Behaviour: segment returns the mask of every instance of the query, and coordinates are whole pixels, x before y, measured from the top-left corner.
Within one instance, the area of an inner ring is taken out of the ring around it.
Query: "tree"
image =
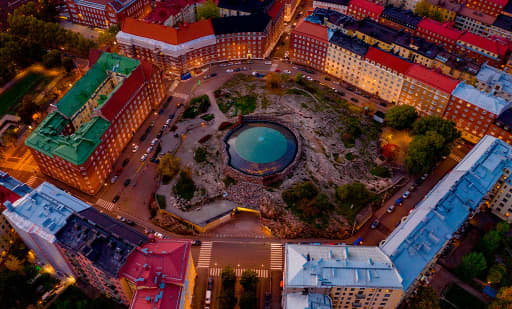
[[[408,308],[415,309],[441,309],[440,305],[439,298],[437,294],[433,288],[429,286],[419,286],[414,294],[409,300]]]
[[[199,5],[196,10],[196,19],[199,20],[215,18],[220,16],[219,8],[217,6],[214,1],[210,0],[207,1]]]
[[[502,279],[504,274],[506,273],[506,269],[504,265],[500,264],[494,264],[489,270],[487,274],[487,282],[490,284],[498,284],[500,283]]]
[[[4,263],[4,266],[8,269],[12,271],[19,271],[23,268],[22,261],[21,261],[16,257],[12,255],[9,255]]]
[[[495,230],[492,230],[488,232],[481,238],[480,245],[481,250],[487,254],[489,256],[493,254],[499,247],[501,243],[502,239],[502,234]]]
[[[206,162],[207,160],[207,155],[208,153],[205,147],[198,147],[195,152],[194,155],[194,160],[198,163]]]
[[[484,255],[480,252],[471,252],[465,255],[464,255],[462,259],[460,264],[457,269],[457,272],[462,279],[468,281],[475,277],[479,276],[485,271],[487,267],[487,263]]]
[[[496,299],[501,302],[512,303],[512,286],[508,286],[510,287],[502,287],[497,294]]]
[[[63,57],[62,61],[62,65],[66,71],[68,73],[72,71],[75,67],[74,63],[71,57]]]
[[[181,159],[169,153],[163,155],[159,162],[158,167],[159,172],[162,177],[163,177],[162,182],[166,183],[170,182],[179,171],[181,167]]]
[[[195,184],[191,177],[184,171],[182,171],[178,180],[173,188],[173,192],[177,195],[186,200],[190,201],[193,197],[196,190],[197,189]]]
[[[368,204],[372,200],[372,195],[367,189],[365,185],[359,182],[355,182],[353,183],[344,185],[337,187],[336,191],[336,195],[342,204],[348,205],[361,206]]]
[[[234,289],[223,289],[220,294],[218,300],[219,298],[219,305],[220,309],[232,309],[236,306],[237,300],[234,294]]]
[[[62,64],[61,55],[60,51],[56,50],[52,50],[47,53],[47,54],[43,56],[43,63],[46,67],[51,68],[57,67],[61,65]]]
[[[304,80],[303,75],[301,73],[297,73],[295,77],[295,82],[298,84],[303,84]]]
[[[239,305],[240,309],[257,309],[257,299],[256,292],[252,290],[250,291],[245,291],[244,289],[244,293],[241,296]]]
[[[17,112],[18,115],[23,123],[28,124],[32,123],[33,119],[33,115],[41,109],[39,107],[32,99],[28,98],[24,98],[20,107]]]
[[[266,80],[266,85],[267,89],[280,89],[282,80],[280,75],[278,73],[274,72],[270,72],[265,78]]]
[[[510,226],[506,221],[502,221],[498,223],[495,228],[496,231],[503,235],[509,230]]]
[[[221,276],[221,280],[223,288],[226,289],[234,288],[234,287],[236,280],[236,274],[234,270],[230,266],[226,266],[222,271]]]
[[[409,173],[417,175],[428,171],[433,168],[440,159],[446,153],[446,149],[443,137],[437,133],[430,130],[426,135],[419,135],[414,137],[409,146],[409,150],[405,159],[405,165]]]
[[[282,194],[283,200],[290,206],[298,202],[303,199],[310,200],[316,197],[319,193],[318,189],[312,182],[306,181],[307,182],[298,183],[294,184],[291,188],[286,189]]]
[[[421,118],[414,122],[413,127],[413,135],[425,135],[428,131],[433,131],[441,135],[445,139],[445,144],[450,144],[458,138],[460,137],[460,132],[457,130],[456,125],[453,121],[444,119],[440,117],[436,116],[426,116]]]
[[[231,267],[227,266],[222,270],[221,276],[222,290],[219,296],[219,305],[221,309],[233,309],[237,301],[234,292],[235,285],[236,279],[236,273]]]
[[[400,105],[394,107],[387,111],[385,118],[387,125],[393,128],[400,130],[411,128],[414,122],[418,117],[418,115],[415,108],[411,106],[407,105]]]
[[[117,33],[120,31],[120,26],[116,24],[112,25],[105,31],[98,36],[97,41],[98,45],[102,46],[103,45],[110,45],[115,41]]]
[[[259,280],[258,275],[255,271],[251,270],[245,270],[242,274],[240,281],[240,283],[244,289],[244,291],[255,291],[256,289],[257,284]]]

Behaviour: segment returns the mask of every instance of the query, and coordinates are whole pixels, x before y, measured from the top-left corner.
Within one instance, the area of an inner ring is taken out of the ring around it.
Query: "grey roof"
[[[236,33],[243,32],[264,32],[267,26],[271,20],[271,17],[266,14],[252,14],[254,15],[240,16],[234,16],[219,18],[215,18],[211,20],[215,35],[224,34]]]
[[[420,54],[425,57],[432,59],[434,59],[438,53],[442,50],[439,46],[424,39],[413,35],[407,32],[401,32],[395,39],[394,43],[400,46],[404,47],[408,49],[414,50],[414,52]]]
[[[333,34],[330,39],[329,42],[333,44],[337,45],[354,53],[364,57],[368,51],[369,45],[355,37],[351,37],[342,33],[338,31]]]
[[[387,6],[382,12],[381,17],[396,23],[412,29],[416,29],[418,25],[422,18],[414,13],[410,10],[405,10],[391,6]]]
[[[503,12],[512,13],[512,1],[509,1],[505,7],[503,8]]]
[[[113,276],[117,276],[121,268],[126,262],[127,258],[136,247],[148,241],[148,238],[134,229],[110,217],[99,212],[91,207],[77,213],[74,213],[68,218],[67,223],[57,234],[57,241],[62,247],[75,252],[80,253],[92,262],[96,267]]]
[[[512,31],[512,17],[511,17],[507,15],[500,14],[498,16],[493,24],[493,26],[509,31]]]
[[[357,30],[362,33],[370,36],[388,44],[392,44],[397,36],[399,32],[396,30],[376,22],[368,18],[366,18],[360,22]]]
[[[250,13],[256,13],[261,12],[259,13],[267,12],[275,1],[276,0],[266,0],[262,1],[258,0],[219,0],[217,6],[220,8],[239,11]]]

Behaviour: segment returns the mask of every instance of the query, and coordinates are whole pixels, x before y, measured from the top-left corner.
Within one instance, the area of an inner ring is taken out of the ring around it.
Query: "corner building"
[[[164,98],[165,92],[161,71],[152,64],[114,54],[93,52],[91,56],[91,68],[64,96],[44,120],[25,141],[25,145],[29,147],[42,172],[83,192],[91,195],[97,192],[111,172],[113,165],[118,158],[122,150],[130,141],[132,136],[151,111]]]
[[[325,67],[325,62],[329,43],[328,40],[328,31],[327,27],[316,24],[306,21],[301,21],[292,32],[290,38],[290,60],[295,63],[309,66],[317,70],[323,71]]]

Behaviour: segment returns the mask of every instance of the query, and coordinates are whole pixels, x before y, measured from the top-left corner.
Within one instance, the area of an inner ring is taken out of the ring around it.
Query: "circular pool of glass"
[[[248,175],[261,176],[267,176],[281,171],[294,161],[297,151],[297,140],[294,134],[287,128],[277,123],[265,121],[251,121],[245,123],[229,132],[225,139],[229,159],[228,164],[232,167]]]

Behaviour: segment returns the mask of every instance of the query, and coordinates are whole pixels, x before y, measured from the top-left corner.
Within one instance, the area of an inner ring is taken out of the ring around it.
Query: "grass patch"
[[[199,97],[193,98],[190,102],[189,107],[187,108],[183,114],[183,118],[190,119],[194,118],[200,114],[205,113],[208,109],[210,105],[210,101],[208,96],[204,95]]]
[[[156,199],[158,203],[160,209],[166,209],[166,200],[165,196],[157,194],[156,195]]]
[[[375,176],[384,178],[388,178],[391,177],[391,172],[389,168],[382,166],[376,166],[372,168],[371,167],[370,173]]]
[[[444,297],[451,303],[457,306],[457,308],[472,309],[484,309],[484,304],[480,300],[467,292],[462,288],[455,284],[453,284],[448,287],[444,293]],[[445,307],[448,308],[450,307]]]
[[[200,118],[206,121],[209,121],[214,119],[215,117],[215,115],[213,114],[207,114],[200,117]]]
[[[237,116],[239,114],[246,115],[254,112],[257,106],[257,98],[252,95],[246,95],[239,97],[233,97],[225,102],[223,101],[218,103],[219,108],[222,112],[226,114],[230,112],[233,107],[234,109],[234,116]]]
[[[345,156],[346,159],[350,161],[352,161],[355,157],[353,153],[347,153]]]
[[[14,111],[21,100],[29,91],[39,83],[46,78],[42,75],[34,73],[30,73],[12,87],[3,93],[0,97],[0,117],[7,113]]]
[[[226,187],[229,187],[231,185],[235,185],[237,184],[237,180],[229,176],[227,176],[227,177],[223,179],[223,181]]]

